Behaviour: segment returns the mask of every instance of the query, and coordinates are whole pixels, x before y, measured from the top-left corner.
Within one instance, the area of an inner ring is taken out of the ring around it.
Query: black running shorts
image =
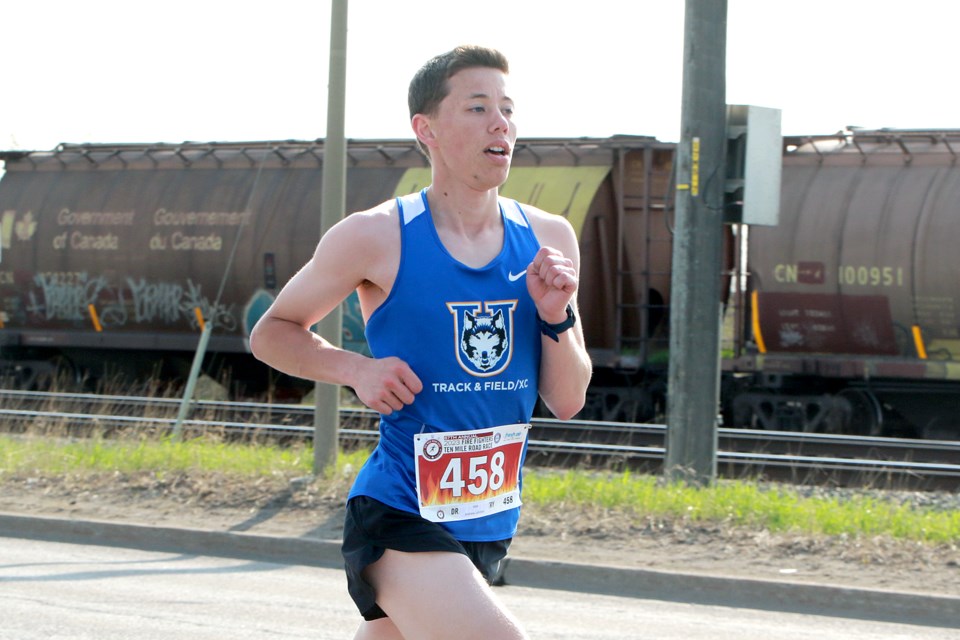
[[[386,617],[386,613],[377,605],[374,589],[362,576],[363,569],[381,558],[386,548],[404,552],[418,552],[441,551],[465,554],[489,583],[494,584],[499,580],[501,562],[506,556],[511,539],[491,542],[468,542],[458,541],[442,527],[415,514],[393,508],[367,496],[356,496],[347,503],[342,551],[345,562],[349,593],[364,618],[370,620]]]

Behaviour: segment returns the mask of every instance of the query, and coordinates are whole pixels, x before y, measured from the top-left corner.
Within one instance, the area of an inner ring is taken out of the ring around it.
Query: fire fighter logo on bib
[[[530,424],[513,424],[478,430],[417,434],[415,438],[416,476],[420,513],[425,519],[436,522],[465,520],[493,514],[520,506],[519,469]]]

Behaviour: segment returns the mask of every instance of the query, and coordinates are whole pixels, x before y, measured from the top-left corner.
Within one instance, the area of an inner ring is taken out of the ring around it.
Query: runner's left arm
[[[528,290],[543,321],[550,324],[561,324],[568,318],[567,309],[569,304],[576,319],[574,326],[556,335],[557,341],[547,334],[541,335],[542,353],[540,367],[539,393],[547,407],[559,419],[570,419],[584,407],[586,390],[592,373],[592,366],[586,349],[577,304],[580,262],[579,249],[575,232],[567,219],[538,211],[532,222],[542,246],[527,269]]]

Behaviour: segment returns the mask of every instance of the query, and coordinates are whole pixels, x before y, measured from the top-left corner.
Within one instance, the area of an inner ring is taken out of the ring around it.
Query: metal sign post
[[[331,14],[331,32],[329,70],[327,127],[324,145],[322,191],[321,234],[325,232],[344,217],[345,210],[346,168],[346,144],[344,132],[347,28],[347,0],[333,0]],[[315,391],[314,440],[314,473],[318,474],[335,464],[338,451],[339,407],[340,385],[317,383]],[[342,311],[339,305],[318,324],[318,332],[337,348],[342,345]]]

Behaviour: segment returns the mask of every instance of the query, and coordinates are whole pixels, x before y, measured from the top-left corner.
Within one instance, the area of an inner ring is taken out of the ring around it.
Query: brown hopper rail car
[[[3,370],[19,385],[32,385],[58,367],[95,378],[106,374],[182,376],[198,343],[201,322],[214,324],[205,366],[216,377],[228,371],[234,388],[252,396],[278,382],[248,354],[247,335],[280,287],[309,257],[320,234],[323,140],[216,143],[59,145],[54,151],[0,151],[7,172],[0,181],[0,315]],[[725,263],[716,267],[723,284],[722,399],[718,412],[727,426],[960,438],[960,415],[960,253],[960,172],[956,165],[960,132],[887,130],[785,139],[779,224],[772,227],[727,225]],[[580,308],[595,373],[584,417],[628,421],[651,421],[663,417],[669,356],[673,144],[640,135],[607,138],[527,139],[517,143],[511,175],[501,194],[567,216],[578,233],[582,257]],[[348,145],[346,211],[357,211],[428,185],[430,172],[425,159],[408,140],[351,140]],[[362,322],[354,298],[344,306],[344,346],[364,350]]]

